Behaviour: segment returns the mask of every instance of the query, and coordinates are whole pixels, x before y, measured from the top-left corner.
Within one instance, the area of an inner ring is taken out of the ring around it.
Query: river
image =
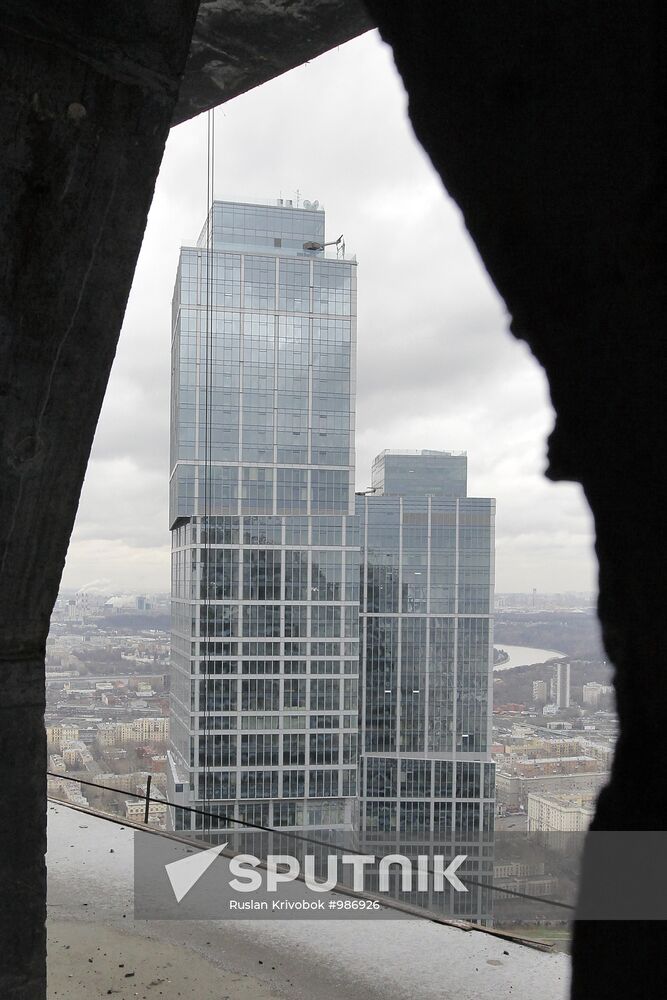
[[[509,654],[509,660],[500,664],[494,665],[494,671],[504,670],[519,666],[542,663],[553,658],[562,658],[568,655],[560,651],[550,650],[528,647],[504,644],[498,644],[495,648],[502,649]]]

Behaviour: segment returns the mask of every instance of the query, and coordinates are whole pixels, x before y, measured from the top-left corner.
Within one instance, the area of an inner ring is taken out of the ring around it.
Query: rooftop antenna
[[[296,206],[299,207],[300,201],[300,193],[299,189],[296,189]]]

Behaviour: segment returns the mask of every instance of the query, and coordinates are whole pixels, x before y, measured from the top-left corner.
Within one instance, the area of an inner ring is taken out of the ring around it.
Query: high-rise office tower
[[[353,496],[356,263],[342,253],[325,249],[325,211],[305,201],[303,209],[281,201],[276,206],[214,202],[197,246],[182,248],[173,302],[172,429],[170,516],[172,535],[172,628],[170,798],[221,817],[233,816],[271,827],[350,827],[356,786],[358,703],[358,545]],[[216,823],[177,810],[171,820],[179,828],[208,828]]]
[[[556,695],[555,699],[558,709],[566,709],[570,707],[570,663],[557,663],[556,668]]]
[[[412,453],[383,452],[373,463],[373,492],[357,496],[356,508],[360,523],[362,579],[361,591],[360,828],[367,834],[419,835],[468,841],[493,831],[495,769],[491,757],[492,665],[495,500],[466,497],[466,455],[427,451]]]

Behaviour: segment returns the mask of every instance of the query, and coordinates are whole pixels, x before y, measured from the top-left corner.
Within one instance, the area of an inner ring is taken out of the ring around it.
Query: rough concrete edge
[[[481,926],[467,921],[446,919],[430,911],[426,911],[395,900],[389,900],[369,892],[359,892],[338,883],[331,891],[344,895],[362,899],[367,899],[380,902],[385,908],[397,910],[424,920],[467,932],[477,932],[500,938],[538,951],[554,954],[555,950],[553,945],[540,942],[495,929]],[[122,819],[90,808],[65,801],[51,796],[47,796],[48,802],[110,822],[123,827],[161,837],[194,848],[203,850],[207,849],[206,843],[199,843],[170,832],[148,827],[134,821]],[[234,851],[224,850],[220,852],[224,857],[232,858],[236,855]],[[298,874],[296,881],[304,881],[304,875]],[[261,861],[258,867],[266,870],[266,864]]]

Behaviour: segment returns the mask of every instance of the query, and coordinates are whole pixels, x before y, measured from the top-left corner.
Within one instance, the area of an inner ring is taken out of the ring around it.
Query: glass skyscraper
[[[491,920],[495,778],[491,752],[492,660],[495,501],[467,497],[467,458],[462,454],[429,451],[396,453],[384,451],[373,463],[371,492],[356,497],[361,547],[361,588],[360,741],[358,823],[360,845],[366,854],[382,855],[394,851],[411,856],[466,856],[459,875],[470,880],[467,893],[402,892],[396,880],[393,890],[398,897],[419,907],[485,924]]]
[[[373,463],[373,493],[357,496],[356,507],[360,525],[362,584],[361,589],[360,826],[366,832],[445,835],[465,838],[493,830],[494,771],[490,753],[491,739],[494,543],[494,500],[466,497],[466,455],[427,451],[411,453],[383,452]]]
[[[170,518],[172,537],[171,743],[168,772],[169,800],[209,815],[173,808],[170,819],[175,829],[230,830],[231,818],[281,830],[349,831],[360,845],[394,838],[399,849],[406,839],[466,842],[487,859],[494,812],[494,776],[490,753],[494,500],[467,498],[467,456],[447,452],[383,453],[374,460],[371,493],[354,495],[354,421],[357,263],[336,251],[327,256],[324,213],[320,208],[214,202],[197,245],[182,248],[173,299]],[[479,895],[457,902],[470,917],[484,915],[486,905]]]
[[[225,828],[229,815],[274,828],[351,828],[356,793],[358,713],[359,545],[354,512],[354,418],[356,311],[356,261],[325,249],[325,213],[316,206],[282,203],[272,206],[215,201],[197,245],[181,251],[173,301],[170,519],[172,534],[172,602],[171,743],[169,758],[169,799],[219,816],[219,823],[175,809],[171,822],[179,829]]]

